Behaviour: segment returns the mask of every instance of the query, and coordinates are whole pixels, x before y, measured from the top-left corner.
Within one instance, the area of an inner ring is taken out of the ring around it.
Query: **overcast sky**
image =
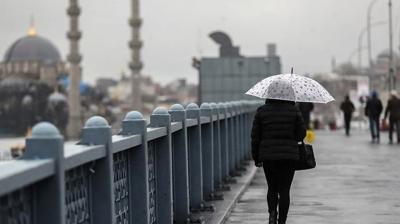
[[[141,7],[143,20],[142,37],[144,44],[142,54],[144,65],[143,73],[151,76],[163,83],[185,76],[191,82],[197,82],[197,72],[191,66],[191,57],[196,56],[218,56],[218,46],[207,37],[210,32],[217,30],[226,31],[231,37],[235,45],[240,45],[242,55],[266,55],[266,43],[276,43],[278,53],[281,57],[284,71],[288,71],[292,65],[297,73],[309,73],[331,71],[331,58],[335,57],[338,63],[349,60],[350,54],[357,46],[359,33],[366,24],[366,12],[370,0],[194,0],[141,0]],[[82,13],[80,20],[83,37],[80,43],[83,56],[83,80],[92,82],[99,77],[118,77],[122,70],[129,72],[127,67],[130,57],[128,43],[131,37],[128,22],[130,15],[130,0],[81,0]],[[68,49],[68,43],[65,34],[68,28],[68,17],[65,13],[69,0],[0,0],[0,54],[4,55],[7,48],[17,39],[25,35],[29,26],[30,16],[34,15],[39,35],[49,38],[59,49],[64,59]],[[373,28],[372,36],[374,56],[388,47],[388,25]],[[372,21],[388,21],[387,0],[380,0],[373,9]],[[400,30],[400,1],[394,0],[394,47],[398,51]],[[367,54],[364,50],[363,62],[367,63]],[[357,64],[357,55],[351,59]]]

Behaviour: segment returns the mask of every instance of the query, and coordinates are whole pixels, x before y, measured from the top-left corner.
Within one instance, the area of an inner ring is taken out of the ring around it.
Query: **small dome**
[[[389,58],[390,56],[390,50],[386,49],[388,50],[385,50],[380,53],[379,53],[377,57],[381,59],[382,58]],[[397,53],[393,51],[393,59],[397,59],[398,57]]]
[[[65,96],[62,94],[58,92],[56,92],[52,93],[48,98],[48,101],[53,103],[54,101],[54,103],[59,102],[66,102],[67,100],[66,96]]]
[[[60,55],[58,49],[48,40],[42,37],[34,35],[32,35],[21,38],[12,44],[7,51],[4,57],[4,62],[29,61],[39,61],[43,63],[50,64],[61,61]]]

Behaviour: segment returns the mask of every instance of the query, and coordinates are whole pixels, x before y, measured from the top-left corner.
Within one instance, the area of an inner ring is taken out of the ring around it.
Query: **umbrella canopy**
[[[295,74],[281,74],[277,75],[271,76],[259,82],[246,92],[246,94],[262,98],[274,99],[301,102],[323,103],[327,103],[335,100],[328,92],[325,88],[313,79]]]

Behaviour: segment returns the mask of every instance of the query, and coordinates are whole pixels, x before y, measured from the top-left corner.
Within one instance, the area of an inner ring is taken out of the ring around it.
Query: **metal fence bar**
[[[26,191],[24,199],[31,200],[32,211],[31,223],[39,223],[48,224],[55,223],[66,224],[66,212],[64,208],[65,192],[64,154],[64,143],[63,138],[55,126],[45,121],[34,126],[32,130],[32,136],[26,140],[26,151],[21,160],[41,159],[50,158],[55,161],[55,174],[51,177],[32,185],[33,189]],[[35,197],[33,197],[33,190],[35,191]]]
[[[157,201],[156,205],[157,213],[157,217],[158,223],[173,224],[173,209],[171,205],[173,205],[173,192],[172,162],[171,138],[171,120],[170,115],[166,109],[160,107],[155,109],[150,117],[150,127],[165,127],[167,130],[167,135],[159,138],[154,142],[156,146],[155,151],[156,177],[156,181]]]
[[[210,200],[213,198],[214,188],[214,170],[213,140],[213,129],[212,114],[212,110],[211,106],[207,103],[203,103],[200,108],[201,116],[209,118],[210,122],[205,123],[201,125],[201,130],[202,150],[203,166],[202,164],[203,172],[203,195],[206,200]]]
[[[240,122],[240,129],[239,127],[240,133],[240,157],[241,163],[245,158],[245,141],[246,143],[245,136],[245,117],[244,106],[242,102],[239,102],[240,114],[239,120]]]
[[[250,132],[255,110],[259,103],[247,102],[233,102],[216,104],[202,104],[201,109],[195,104],[188,105],[185,111],[182,105],[173,105],[169,111],[158,107],[151,116],[149,128],[141,113],[135,111],[128,113],[122,123],[122,130],[117,136],[111,136],[111,128],[103,117],[94,116],[88,120],[82,130],[82,138],[78,146],[68,147],[64,155],[64,141],[57,128],[46,122],[40,123],[33,128],[32,137],[27,139],[27,150],[23,157],[11,166],[16,169],[18,180],[15,184],[0,192],[0,223],[17,223],[103,224],[136,223],[151,224],[160,223],[164,224],[197,222],[202,220],[193,220],[190,213],[194,211],[213,211],[214,207],[205,203],[204,199],[215,200],[220,197],[215,194],[216,190],[225,189],[225,181],[231,182],[231,176],[236,175],[244,159],[250,158]],[[33,170],[43,170],[45,174],[27,178],[24,182],[20,179],[25,175],[32,175]],[[38,164],[17,162],[40,159]],[[3,177],[3,182],[0,174],[0,183],[10,183],[10,179]]]
[[[235,145],[234,126],[234,121],[235,113],[234,111],[231,103],[228,104],[228,109],[230,113],[230,117],[228,120],[228,129],[229,135],[228,139],[229,145],[229,172],[231,176],[234,176],[235,166],[235,156],[236,158],[235,151]]]
[[[142,144],[133,148],[129,151],[130,155],[130,160],[129,165],[132,171],[133,172],[129,172],[129,194],[131,195],[129,203],[130,209],[130,223],[150,223],[149,204],[149,185],[148,178],[149,180],[148,167],[148,150],[146,121],[141,113],[136,111],[130,111],[125,117],[122,123],[122,130],[120,134],[124,136],[133,135],[140,135]]]
[[[197,119],[197,125],[188,128],[188,145],[189,167],[189,182],[190,202],[190,206],[192,210],[197,210],[201,208],[203,203],[203,182],[202,175],[203,177],[202,168],[202,141],[200,115],[200,109],[196,104],[192,103],[186,107],[187,119]]]
[[[234,104],[234,109],[236,113],[235,120],[234,130],[235,148],[235,169],[238,170],[240,169],[241,165],[240,163],[241,159],[241,152],[240,154],[241,149],[240,132],[240,113],[238,104],[235,101]]]
[[[224,118],[219,120],[220,126],[220,138],[221,158],[221,176],[222,180],[226,180],[227,177],[228,179],[229,173],[229,163],[228,142],[228,124],[227,119],[228,121],[227,115],[226,108],[225,104],[221,103],[218,106],[219,113],[222,114]]]
[[[221,157],[221,144],[220,123],[220,115],[219,110],[216,103],[211,103],[212,113],[213,117],[216,117],[216,119],[213,123],[213,158],[214,156],[213,163],[214,185],[214,189],[221,189],[222,187],[222,175],[221,168],[222,170]]]
[[[106,149],[106,157],[95,161],[91,170],[92,174],[90,179],[92,188],[91,191],[92,196],[91,198],[92,204],[91,208],[92,214],[92,221],[89,223],[104,224],[115,223],[115,206],[114,183],[113,160],[112,139],[111,128],[103,117],[95,116],[87,120],[83,129],[82,130],[82,138],[80,144],[87,145],[105,145]]]
[[[186,116],[186,112],[182,105],[177,104],[170,107],[169,113],[171,114],[171,122],[182,122],[182,129],[172,134],[173,155],[173,159],[174,195],[174,222],[178,224],[186,224],[190,214],[189,189],[188,145],[187,138]]]

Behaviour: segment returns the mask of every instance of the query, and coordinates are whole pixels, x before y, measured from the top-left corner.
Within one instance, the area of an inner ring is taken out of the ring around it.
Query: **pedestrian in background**
[[[400,100],[398,97],[397,91],[393,90],[390,95],[391,95],[386,107],[384,119],[386,120],[389,114],[389,143],[391,144],[393,143],[393,139],[392,137],[394,129],[396,128],[397,138],[397,143],[400,143],[400,129],[399,131],[400,125],[399,126],[400,118]]]
[[[298,143],[303,140],[306,134],[306,130],[302,116],[299,110],[293,101],[288,101],[272,99],[267,99],[264,105],[258,109],[253,122],[253,126],[251,135],[252,141],[252,155],[257,167],[263,166],[268,186],[268,191],[267,195],[269,218],[269,224],[276,224],[278,214],[277,209],[279,204],[279,217],[278,224],[285,224],[290,204],[290,190],[295,171],[295,165],[299,158]]]
[[[365,109],[365,115],[369,118],[370,130],[372,139],[372,143],[379,143],[380,141],[380,116],[382,112],[383,108],[382,103],[378,96],[378,93],[375,91],[373,91],[370,98],[368,98]]]
[[[341,103],[340,108],[343,111],[344,117],[345,130],[346,136],[349,136],[350,134],[350,125],[352,117],[352,115],[355,110],[354,104],[351,101],[349,96],[347,94],[345,97],[345,100]]]
[[[310,128],[310,116],[311,110],[312,112],[314,108],[314,104],[310,102],[299,102],[298,105],[299,109],[301,113],[307,130],[311,129]]]

